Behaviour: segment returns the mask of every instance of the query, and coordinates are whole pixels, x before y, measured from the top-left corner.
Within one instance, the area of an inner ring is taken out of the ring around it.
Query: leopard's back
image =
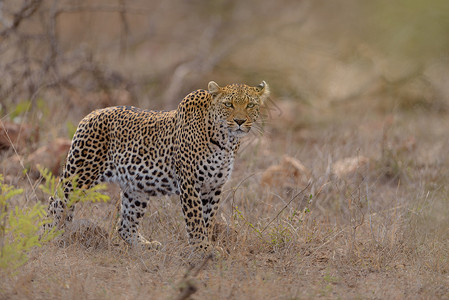
[[[139,189],[153,196],[165,195],[178,192],[172,160],[173,142],[176,120],[176,111],[164,112],[148,111],[133,107],[125,106],[119,106],[97,110],[89,114],[80,122],[74,136],[64,172],[63,177],[68,178],[75,175],[79,175],[80,186],[89,187],[100,182],[113,182],[128,190],[133,189]]]

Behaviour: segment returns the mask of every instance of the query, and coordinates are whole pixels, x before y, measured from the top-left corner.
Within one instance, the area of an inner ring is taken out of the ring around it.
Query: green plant
[[[78,202],[107,202],[110,198],[110,197],[101,193],[102,191],[106,189],[106,184],[99,184],[88,189],[84,189],[83,187],[78,187],[77,182],[77,177],[67,178],[58,183],[57,179],[55,177],[48,169],[39,167],[39,171],[45,182],[38,187],[46,194],[50,196],[55,196],[61,199],[64,197],[63,186],[61,183],[69,182],[73,189],[69,196],[69,200],[67,204],[67,208]]]
[[[16,106],[12,109],[11,110],[9,114],[9,117],[13,120],[18,117],[24,114],[29,110],[32,105],[32,104],[31,100],[24,100],[16,104]]]
[[[262,233],[259,229],[246,219],[242,212],[241,212],[237,206],[236,207],[235,205],[234,210],[237,214],[236,216],[240,219],[254,231],[257,235],[259,237],[264,241],[265,241],[264,237],[263,237]]]
[[[21,208],[17,205],[12,205],[12,198],[23,193],[23,189],[18,189],[4,183],[3,175],[0,174],[0,269],[14,270],[25,263],[28,259],[28,254],[31,249],[35,247],[40,247],[45,243],[57,236],[60,232],[53,229],[39,236],[39,230],[47,221],[45,218],[45,209],[42,204],[37,203],[30,208]]]
[[[292,239],[292,234],[289,228],[283,224],[279,224],[275,226],[269,231],[270,241],[271,245],[276,246],[282,246],[291,241]]]
[[[47,103],[48,102],[41,98],[40,98],[36,100],[35,104],[37,109],[40,113],[42,117],[48,117],[50,114],[50,110]]]

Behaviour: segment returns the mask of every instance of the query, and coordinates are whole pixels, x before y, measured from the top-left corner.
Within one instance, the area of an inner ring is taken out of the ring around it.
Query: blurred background
[[[19,103],[30,102],[31,111],[39,105],[72,107],[70,115],[77,119],[91,109],[107,105],[130,104],[151,108],[173,109],[188,92],[205,87],[212,79],[221,84],[240,82],[255,85],[264,80],[269,83],[276,99],[287,98],[314,106],[338,105],[352,101],[378,101],[379,108],[388,109],[397,105],[412,108],[416,105],[432,109],[445,109],[449,91],[448,79],[449,53],[449,2],[444,0],[359,1],[355,0],[337,1],[243,1],[225,0],[203,1],[145,1],[131,0],[103,1],[1,0],[0,5],[0,95],[2,116],[12,112]]]

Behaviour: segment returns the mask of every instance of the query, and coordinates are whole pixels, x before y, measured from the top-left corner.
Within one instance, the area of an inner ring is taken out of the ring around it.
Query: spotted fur
[[[176,194],[180,195],[180,199],[190,243],[200,250],[209,251],[211,233],[222,192],[222,188],[231,175],[235,156],[240,144],[240,139],[248,133],[259,116],[259,110],[270,93],[265,82],[253,88],[243,84],[233,84],[222,88],[212,81],[208,84],[208,90],[197,90],[186,96],[175,111],[157,112],[122,106],[105,108],[92,112],[80,122],[73,139],[61,180],[64,192],[64,199],[51,198],[47,214],[53,218],[53,226],[61,227],[72,220],[74,205],[66,210],[67,200],[73,188],[69,179],[77,176],[77,186],[88,188],[101,182],[117,183],[121,189],[121,216],[118,230],[121,237],[131,245],[143,244],[152,247],[160,245],[157,241],[149,242],[138,232],[139,224],[147,209],[149,197]]]

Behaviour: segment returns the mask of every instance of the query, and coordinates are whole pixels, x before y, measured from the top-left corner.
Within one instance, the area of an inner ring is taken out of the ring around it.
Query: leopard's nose
[[[244,119],[234,119],[234,120],[239,126],[243,124],[246,120]]]

